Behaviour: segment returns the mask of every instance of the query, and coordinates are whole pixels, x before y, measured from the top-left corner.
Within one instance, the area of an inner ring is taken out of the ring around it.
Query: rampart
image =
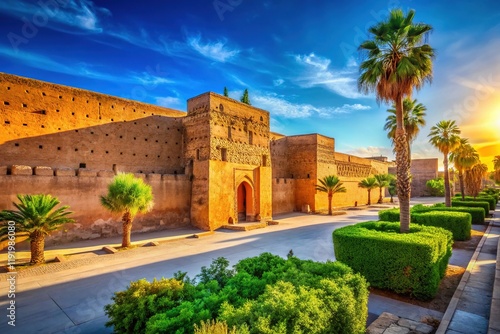
[[[111,170],[98,172],[87,169],[74,169],[66,168],[53,170],[49,167],[12,166],[11,175],[6,175],[6,168],[1,169],[0,182],[2,186],[0,193],[0,209],[15,209],[11,202],[18,202],[15,194],[27,194],[46,193],[50,189],[50,194],[57,197],[63,205],[70,205],[71,216],[76,222],[72,224],[66,224],[64,228],[48,236],[48,244],[58,243],[84,239],[91,239],[116,235],[122,233],[121,216],[106,211],[100,204],[100,195],[106,195],[108,185],[115,173]],[[159,174],[138,174],[136,176],[144,178],[146,182],[152,186],[155,203],[152,211],[144,215],[139,215],[134,219],[133,231],[138,232],[173,228],[191,225],[189,216],[191,193],[191,182],[185,175]]]

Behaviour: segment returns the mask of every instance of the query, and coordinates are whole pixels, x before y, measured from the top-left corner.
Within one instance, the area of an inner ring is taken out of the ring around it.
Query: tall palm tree
[[[371,190],[377,188],[377,180],[373,177],[369,177],[362,180],[358,183],[358,187],[362,188],[367,189],[368,195],[368,205],[371,205]]]
[[[153,199],[152,188],[140,178],[136,178],[133,174],[124,174],[122,173],[115,176],[112,181],[108,186],[108,195],[100,197],[101,203],[109,211],[122,214],[122,224],[123,228],[122,243],[122,247],[129,247],[131,244],[130,238],[133,220],[138,213],[144,213],[150,211],[153,206]]]
[[[358,87],[363,93],[375,92],[378,101],[395,103],[396,113],[396,129],[394,137],[394,144],[396,153],[397,175],[397,183],[400,211],[400,232],[408,232],[410,224],[410,193],[411,189],[410,168],[408,155],[406,133],[403,120],[403,98],[411,96],[413,89],[420,89],[426,81],[430,82],[432,78],[432,60],[434,56],[434,51],[429,45],[424,43],[425,36],[432,30],[432,26],[421,23],[413,23],[415,11],[411,10],[405,15],[401,9],[392,9],[387,20],[368,28],[373,39],[364,42],[359,46],[359,50],[366,54],[366,59],[360,64],[360,76],[358,80]]]
[[[417,100],[406,97],[403,101],[403,122],[406,134],[407,146],[409,163],[411,163],[411,144],[417,136],[421,127],[425,126],[426,122],[424,118],[426,115],[425,111],[428,109],[421,103],[417,103]],[[386,122],[384,126],[384,130],[388,131],[387,136],[390,139],[394,141],[397,126],[396,113],[396,107],[394,103],[392,108],[387,110],[390,114],[386,119]]]
[[[496,155],[493,161],[494,165],[494,170],[500,170],[500,155],[497,156]]]
[[[445,203],[447,207],[451,206],[451,200],[449,176],[448,161],[448,157],[449,153],[457,148],[460,144],[460,136],[459,138],[460,131],[458,127],[455,123],[455,121],[449,120],[444,120],[439,122],[431,128],[429,136],[430,137],[429,142],[441,152],[444,156],[443,162],[444,170],[445,196]]]
[[[382,191],[384,187],[388,187],[390,184],[390,178],[389,174],[377,174],[373,176],[376,180],[376,185],[379,189],[379,198],[377,203],[382,204],[383,202],[383,200]]]
[[[15,237],[29,236],[30,246],[31,255],[30,264],[37,264],[45,263],[44,252],[45,236],[58,229],[64,224],[73,222],[75,221],[67,216],[73,213],[67,210],[70,206],[63,206],[57,209],[54,208],[60,203],[58,199],[49,195],[41,194],[35,195],[16,195],[20,203],[12,203],[17,210],[3,210],[0,214],[0,219],[3,223],[0,228],[0,238],[4,240],[7,239],[11,240],[9,233],[12,228],[8,229],[11,226],[15,227]],[[8,224],[14,221],[14,225]]]
[[[316,190],[328,193],[328,214],[332,216],[332,198],[335,193],[345,193],[346,189],[340,181],[338,177],[334,175],[325,176],[323,179],[318,179],[321,185],[316,185]]]
[[[482,181],[488,170],[487,165],[479,162],[467,171],[465,177],[465,182],[467,191],[467,195],[473,196],[474,198],[477,197],[482,187]]]
[[[465,200],[464,177],[464,172],[472,167],[479,162],[479,155],[475,149],[468,143],[468,139],[461,137],[459,146],[450,154],[450,161],[454,164],[455,168],[458,172],[459,181],[462,200]]]

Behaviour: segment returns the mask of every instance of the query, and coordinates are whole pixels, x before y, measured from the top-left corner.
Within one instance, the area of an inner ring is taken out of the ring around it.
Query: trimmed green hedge
[[[485,225],[485,212],[483,208],[475,207],[447,207],[442,204],[436,204],[431,206],[417,205],[412,208],[412,212],[419,212],[440,211],[463,212],[469,213],[472,219],[470,223],[475,224]]]
[[[287,259],[268,253],[264,253],[259,256],[242,260],[235,265],[233,270],[228,269],[229,263],[225,258],[215,259],[209,268],[202,267],[202,272],[193,281],[179,271],[173,278],[150,282],[143,279],[132,283],[125,291],[116,292],[112,298],[113,303],[105,306],[105,313],[110,319],[106,326],[113,326],[114,333],[193,333],[194,325],[212,319],[227,324],[228,328],[242,334],[259,333],[365,333],[368,310],[368,284],[365,278],[341,262],[328,262],[324,263],[304,260],[291,256]]]
[[[489,214],[490,205],[488,202],[484,201],[466,201],[456,200],[452,200],[451,204],[453,208],[454,207],[479,207],[484,209],[485,215],[485,216]]]
[[[425,207],[426,209],[419,207],[420,211],[414,210],[411,211],[411,223],[429,226],[441,227],[453,233],[453,240],[466,240],[470,239],[471,233],[471,215],[466,212],[454,212],[450,210],[433,210],[429,207]],[[380,221],[399,222],[400,220],[400,216],[399,209],[395,208],[393,209],[383,210],[379,211],[379,217]],[[475,208],[484,214],[483,210],[480,208]]]
[[[464,212],[431,211],[429,212],[413,212],[411,215],[412,222],[420,225],[440,227],[452,232],[453,236],[453,240],[461,241],[470,239],[471,235],[471,214]]]
[[[451,232],[436,227],[417,225],[410,225],[410,233],[403,234],[399,233],[400,223],[378,221],[361,223],[337,229],[333,233],[333,240],[336,259],[345,263],[365,277],[371,285],[379,288],[392,290],[398,293],[411,295],[419,299],[426,300],[433,298],[437,292],[440,281],[444,275],[451,255],[452,237]]]

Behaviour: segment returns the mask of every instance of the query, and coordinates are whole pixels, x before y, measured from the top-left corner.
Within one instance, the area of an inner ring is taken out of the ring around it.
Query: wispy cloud
[[[340,107],[319,107],[304,103],[294,103],[287,100],[283,97],[276,94],[269,94],[255,93],[256,92],[250,94],[251,103],[257,107],[269,111],[273,117],[292,118],[305,118],[315,116],[322,118],[332,118],[340,114],[345,114],[361,110],[371,109],[370,107],[359,104],[352,104],[354,105],[345,104]]]
[[[328,59],[311,53],[308,55],[292,55],[299,66],[299,74],[294,77],[294,82],[303,88],[309,88],[318,86],[323,87],[337,94],[347,98],[361,98],[366,96],[358,92],[356,75],[358,74],[354,64],[354,60],[350,60],[345,68],[341,70],[334,70],[330,68],[331,61]]]
[[[187,38],[187,43],[191,48],[205,57],[223,63],[237,56],[241,51],[237,49],[232,49],[226,46],[227,41],[222,40],[215,42],[208,42],[204,44],[201,40],[201,35],[193,36]]]
[[[393,153],[391,149],[392,148],[384,147],[369,146],[365,147],[362,147],[350,149],[343,152],[345,153],[356,156],[361,157],[370,157],[383,156],[388,157],[390,161],[393,157]]]
[[[41,54],[21,51],[16,51],[11,48],[5,47],[0,45],[0,55],[9,58],[13,61],[19,62],[33,68],[41,69],[47,71],[72,75],[87,78],[111,82],[127,83],[137,85],[149,87],[167,84],[173,84],[174,80],[144,72],[133,72],[116,74],[95,70],[96,66],[81,62],[77,62],[69,64],[65,64],[57,59],[54,59]]]
[[[273,80],[273,85],[277,87],[277,86],[281,86],[284,82],[284,80],[280,78],[278,79]]]
[[[61,30],[70,33],[101,33],[103,30],[101,23],[102,18],[111,15],[110,11],[103,7],[98,7],[91,1],[86,0],[50,1],[41,1],[37,2],[22,0],[4,0],[0,2],[0,11],[7,15],[21,19],[25,17],[31,18],[36,17],[38,21],[37,25],[46,27],[55,30]]]
[[[171,108],[176,108],[182,106],[184,102],[179,98],[177,97],[173,97],[167,96],[169,97],[156,97],[156,104],[157,104],[164,107]]]

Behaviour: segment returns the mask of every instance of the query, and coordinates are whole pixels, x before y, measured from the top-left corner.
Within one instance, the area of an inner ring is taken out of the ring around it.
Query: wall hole
[[[3,122],[6,124],[10,124],[10,121],[6,120]]]
[[[94,150],[89,151],[92,153],[94,153]]]
[[[104,152],[107,154],[110,152],[106,151]]]
[[[73,112],[70,114],[74,116],[76,114]]]
[[[43,145],[39,145],[39,147],[38,145],[39,149],[43,149]]]
[[[27,123],[23,123],[23,126],[28,126]]]
[[[86,163],[80,163],[79,166],[79,168],[86,168]]]
[[[9,105],[11,104],[7,101],[4,101],[4,105]]]
[[[57,150],[60,151],[61,149],[61,147],[57,147]]]
[[[44,92],[42,92],[42,96],[46,96],[46,93]]]
[[[62,97],[63,96],[59,95],[59,99],[62,99]]]
[[[27,106],[28,105],[24,103],[22,104],[23,108],[26,108]]]
[[[19,147],[19,143],[15,143],[14,145],[15,147]]]
[[[75,148],[75,152],[78,151],[78,148]]]

